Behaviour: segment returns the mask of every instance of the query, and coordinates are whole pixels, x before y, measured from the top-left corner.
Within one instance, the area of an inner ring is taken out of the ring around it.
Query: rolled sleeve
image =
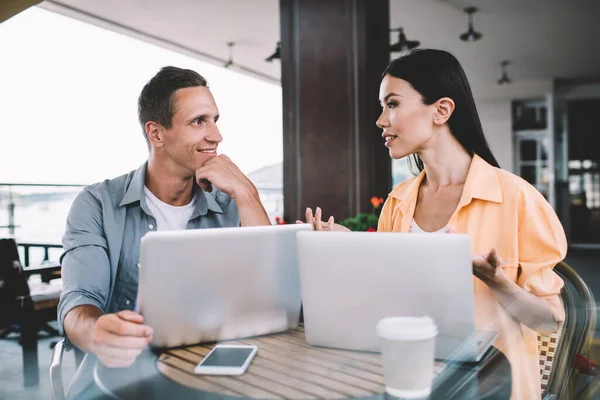
[[[554,266],[564,259],[567,251],[567,243],[563,227],[552,208],[538,192],[525,196],[522,200],[519,235],[519,275],[516,283],[529,292],[544,300],[548,305],[556,322],[563,322],[565,318],[565,310],[560,298],[560,294],[564,284],[563,280],[553,271]]]
[[[83,305],[92,305],[106,312],[110,286],[110,265],[102,220],[102,208],[100,202],[86,189],[77,196],[68,215],[65,235],[63,239],[64,252],[61,257],[63,288],[58,307],[58,323],[60,331],[64,334],[64,319],[68,312],[74,308]]]

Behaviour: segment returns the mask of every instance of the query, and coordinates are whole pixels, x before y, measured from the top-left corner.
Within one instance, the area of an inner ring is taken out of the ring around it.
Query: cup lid
[[[376,328],[378,336],[386,339],[399,340],[422,340],[429,339],[436,336],[438,333],[438,329],[433,319],[427,315],[422,317],[390,317],[381,319]]]

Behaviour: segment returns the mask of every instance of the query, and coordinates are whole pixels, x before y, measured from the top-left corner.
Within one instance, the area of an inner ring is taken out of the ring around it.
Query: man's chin
[[[199,152],[195,158],[197,168],[201,168],[202,167],[208,162],[213,159],[217,157],[217,155],[209,155],[200,153]]]
[[[205,165],[209,160],[209,158],[202,158],[201,160],[199,156],[195,161],[196,161],[194,164],[195,170],[197,170],[205,166]]]

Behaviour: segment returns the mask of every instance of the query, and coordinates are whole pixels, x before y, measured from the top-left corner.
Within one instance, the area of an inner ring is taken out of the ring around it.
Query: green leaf
[[[339,222],[341,225],[346,227],[352,231],[365,231],[370,228],[377,229],[378,221],[378,215],[371,213],[360,213],[353,217],[347,218]]]

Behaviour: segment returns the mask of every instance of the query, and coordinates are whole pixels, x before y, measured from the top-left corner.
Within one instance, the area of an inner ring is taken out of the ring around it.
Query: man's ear
[[[163,141],[162,126],[152,121],[148,121],[145,125],[145,131],[148,139],[150,143],[153,147],[160,147],[163,145]]]
[[[453,100],[447,97],[443,97],[436,102],[436,110],[434,116],[434,124],[438,125],[442,125],[448,122],[455,108],[455,104]]]

